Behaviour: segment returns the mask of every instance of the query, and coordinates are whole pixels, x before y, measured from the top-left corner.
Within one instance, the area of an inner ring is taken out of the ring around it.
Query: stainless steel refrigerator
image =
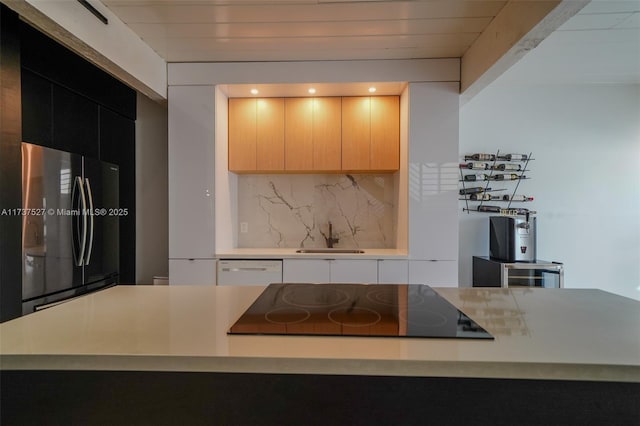
[[[119,176],[118,166],[83,156],[27,143],[22,143],[22,296],[23,315],[48,307],[89,292],[104,288],[117,283],[119,270],[119,198],[118,192]]]

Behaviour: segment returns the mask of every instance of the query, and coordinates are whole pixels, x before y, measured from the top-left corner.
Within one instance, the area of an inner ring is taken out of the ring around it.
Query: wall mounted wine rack
[[[473,154],[464,156],[464,162],[459,165],[462,187],[459,192],[461,199],[466,203],[462,211],[491,213],[510,216],[528,215],[537,213],[529,209],[512,207],[512,203],[524,203],[532,201],[533,197],[517,194],[521,181],[529,179],[524,173],[529,171],[529,162],[533,160],[532,153],[526,154],[501,154],[499,150],[494,154]],[[495,188],[489,187],[511,182],[516,184],[510,194],[507,188]],[[487,205],[484,201],[501,203],[498,205]]]

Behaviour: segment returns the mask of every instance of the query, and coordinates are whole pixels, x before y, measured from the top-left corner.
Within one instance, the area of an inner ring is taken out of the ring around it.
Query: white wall
[[[521,84],[496,82],[460,109],[460,153],[507,151],[519,153],[534,152],[535,161],[530,162],[530,180],[523,181],[519,193],[534,195],[535,201],[527,206],[538,211],[538,259],[557,261],[565,263],[565,288],[598,288],[640,300],[640,166],[640,85],[562,85],[526,86]],[[488,213],[460,214],[460,266],[459,275],[461,286],[471,286],[472,255],[488,255]]]
[[[168,162],[167,149],[167,107],[151,100],[138,93],[137,100],[136,143],[136,257],[136,284],[151,284],[153,276],[168,276],[168,179],[167,166]]]

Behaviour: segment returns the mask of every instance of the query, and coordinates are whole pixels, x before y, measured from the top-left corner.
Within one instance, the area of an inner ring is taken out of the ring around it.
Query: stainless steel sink
[[[319,254],[333,253],[336,254],[362,254],[366,252],[364,250],[354,249],[336,249],[329,248],[325,249],[300,249],[296,250],[296,253]]]

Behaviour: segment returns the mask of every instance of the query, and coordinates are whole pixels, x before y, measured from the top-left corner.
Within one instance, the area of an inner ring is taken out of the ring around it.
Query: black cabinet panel
[[[638,425],[640,389],[638,383],[571,381],[455,378],[439,377],[402,377],[330,375],[131,371],[20,371],[0,370],[1,423],[9,425],[65,425],[70,424],[125,425],[320,425],[471,425],[475,426],[516,425]]]
[[[99,159],[99,106],[90,100],[59,86],[53,85],[53,146],[58,149]]]
[[[0,172],[0,208],[20,208],[22,199],[21,184],[21,106],[20,43],[17,30],[20,23],[18,15],[7,8],[4,4],[0,4]],[[22,307],[21,268],[22,254],[21,250],[22,230],[22,217],[15,215],[0,215],[0,321],[5,321],[20,316]],[[3,410],[5,406],[0,403]]]
[[[27,24],[22,22],[21,33],[21,39],[22,67],[27,69],[75,92],[80,93],[99,104],[107,107],[135,121],[136,115],[136,92],[121,82]]]
[[[53,148],[53,128],[52,93],[53,87],[51,82],[27,70],[23,70],[21,74],[22,82],[22,140],[31,143]]]
[[[127,284],[135,284],[135,248],[136,236],[135,215],[136,193],[135,168],[135,121],[131,120],[105,108],[100,108],[100,160],[120,165],[120,207],[127,210],[128,215],[120,217],[120,283]]]

